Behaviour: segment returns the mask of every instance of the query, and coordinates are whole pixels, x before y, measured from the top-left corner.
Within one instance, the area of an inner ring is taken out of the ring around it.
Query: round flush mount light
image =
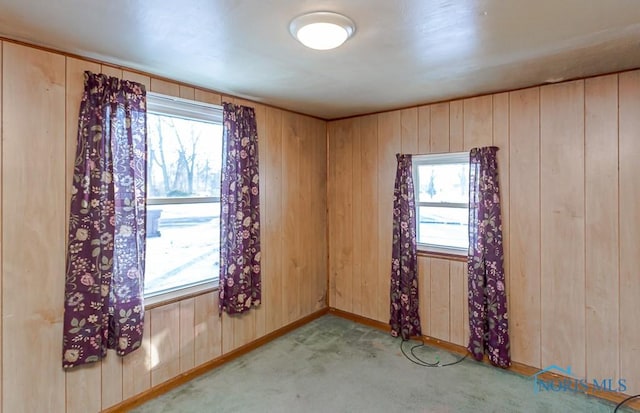
[[[290,31],[294,38],[295,38],[307,47],[318,50],[329,50],[340,46],[355,33],[355,25],[353,21],[347,17],[333,12],[313,12],[296,17],[290,24]]]

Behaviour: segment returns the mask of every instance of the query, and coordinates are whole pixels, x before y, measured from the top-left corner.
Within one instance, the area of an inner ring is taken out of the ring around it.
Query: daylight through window
[[[416,218],[417,240],[419,249],[435,252],[467,255],[468,245],[469,157],[468,152],[456,153],[425,155],[414,155],[413,160],[413,169],[416,197]]]
[[[222,140],[222,114],[221,107],[148,93],[147,140],[148,147],[147,174],[147,229],[145,287],[146,297],[213,282],[218,279],[219,263],[220,186]]]

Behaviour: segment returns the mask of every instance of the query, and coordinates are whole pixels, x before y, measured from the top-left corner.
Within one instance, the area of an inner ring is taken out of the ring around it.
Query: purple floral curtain
[[[497,147],[473,148],[470,153],[469,244],[468,267],[468,291],[470,334],[468,349],[476,360],[481,360],[486,353],[492,364],[505,368],[511,365],[508,327],[507,304],[504,281],[502,232],[497,163],[496,157]]]
[[[219,310],[232,314],[245,312],[253,306],[259,306],[261,299],[260,230],[258,140],[255,113],[253,108],[224,103],[223,108],[223,149],[221,198],[220,267]]]
[[[415,196],[412,169],[412,155],[397,154],[397,169],[394,192],[393,227],[391,284],[390,296],[391,300],[391,315],[390,320],[391,334],[396,337],[400,335],[403,339],[408,339],[412,336],[421,336],[418,299],[417,249],[416,238]]]
[[[68,239],[63,340],[63,367],[67,368],[100,360],[105,356],[108,348],[116,350],[117,354],[124,355],[140,347],[143,331],[144,310],[143,303],[145,236],[146,127],[146,93],[143,85],[100,74],[85,72],[85,88],[80,110],[75,165],[72,186]]]

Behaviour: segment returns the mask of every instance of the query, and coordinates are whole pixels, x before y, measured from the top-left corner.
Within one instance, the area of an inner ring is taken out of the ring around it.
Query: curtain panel
[[[470,153],[469,230],[468,278],[468,294],[470,335],[468,349],[476,360],[482,360],[485,353],[494,365],[505,368],[511,365],[504,269],[503,265],[503,251],[502,230],[497,161],[496,157],[497,147],[473,148]]]
[[[146,93],[144,85],[100,74],[85,72],[84,92],[80,109],[75,164],[72,182],[67,253],[63,342],[63,367],[66,368],[97,361],[106,356],[107,349],[114,349],[121,357],[141,346],[144,316],[143,298],[145,241],[146,129]]]
[[[391,334],[407,340],[412,336],[421,336],[421,328],[419,315],[416,228],[416,215],[414,185],[412,171],[412,155],[397,154],[397,169],[394,192],[393,225],[391,278],[391,314],[390,318]]]
[[[221,197],[219,307],[220,314],[224,311],[230,314],[242,313],[261,303],[260,226],[259,183],[258,142],[255,112],[253,108],[224,103],[223,108],[223,136]]]

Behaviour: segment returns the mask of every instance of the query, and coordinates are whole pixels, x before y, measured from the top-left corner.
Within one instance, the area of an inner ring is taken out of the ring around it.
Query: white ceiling
[[[331,119],[437,101],[640,67],[640,0],[101,0],[0,0],[0,36],[15,39],[136,69],[172,79],[327,119]],[[288,32],[289,21],[297,15],[316,10],[335,11],[349,16],[357,25],[356,35],[341,47],[332,51],[313,51],[296,42]]]

